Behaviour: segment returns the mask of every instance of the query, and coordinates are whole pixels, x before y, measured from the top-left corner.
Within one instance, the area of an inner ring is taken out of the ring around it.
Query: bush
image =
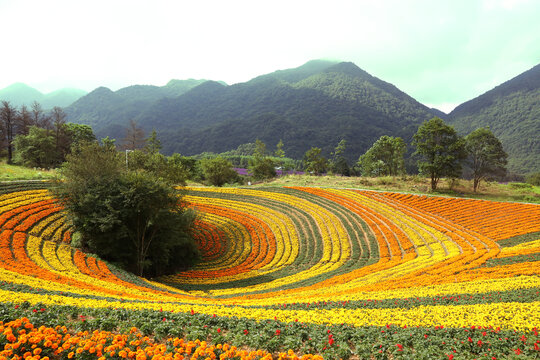
[[[508,184],[511,188],[516,189],[531,189],[533,185],[529,183],[525,183],[513,182]]]
[[[529,184],[536,186],[540,186],[540,172],[536,172],[536,173],[531,174],[526,177],[526,182]]]
[[[211,185],[217,186],[221,186],[227,183],[236,182],[238,178],[238,174],[233,168],[231,162],[219,156],[218,157],[212,158],[202,159],[200,162],[201,167],[203,176]]]

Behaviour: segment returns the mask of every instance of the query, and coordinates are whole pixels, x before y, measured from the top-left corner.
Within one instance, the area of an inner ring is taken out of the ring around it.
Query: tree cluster
[[[123,154],[117,151],[112,141],[106,141],[101,145],[96,142],[84,143],[68,155],[62,169],[63,180],[58,183],[55,192],[67,211],[80,237],[80,246],[107,260],[141,276],[154,276],[172,273],[190,266],[198,260],[198,252],[190,231],[195,215],[182,205],[180,194],[172,187],[170,182],[164,181],[151,170],[137,169],[127,169]]]
[[[500,141],[494,135],[489,128],[478,128],[463,138],[458,135],[453,127],[446,124],[442,119],[435,117],[423,123],[414,136],[412,144],[416,149],[413,155],[420,157],[417,162],[420,173],[430,177],[432,191],[436,190],[438,182],[442,177],[457,178],[462,176],[464,162],[468,170],[473,181],[473,188],[476,192],[481,181],[504,176],[506,172],[507,156]],[[359,158],[358,165],[362,170],[362,174],[368,176],[393,176],[404,174],[404,156],[406,152],[406,143],[401,139],[382,135],[366,153]]]
[[[60,107],[55,107],[49,112],[45,112],[39,103],[34,102],[29,110],[24,104],[20,109],[13,106],[7,101],[2,101],[0,112],[0,142],[5,149],[8,163],[15,163],[30,167],[49,168],[59,166],[71,151],[72,147],[86,141],[96,140],[92,130],[88,125],[65,123],[66,115]]]

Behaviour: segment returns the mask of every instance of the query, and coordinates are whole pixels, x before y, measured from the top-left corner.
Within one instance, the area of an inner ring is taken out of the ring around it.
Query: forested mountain
[[[182,126],[176,131],[162,135],[165,150],[189,155],[205,151],[222,152],[259,138],[271,148],[282,138],[287,156],[300,159],[311,146],[321,147],[325,156],[329,155],[341,139],[347,140],[347,157],[352,163],[381,136],[387,134],[404,137],[408,142],[421,122],[434,116],[427,107],[419,103],[392,85],[370,75],[351,63],[316,62],[308,63],[300,68],[281,71],[258,77],[248,82],[225,87],[214,84],[204,84],[208,89],[196,88],[197,94],[190,92],[179,98],[157,104],[140,118],[142,125],[149,118],[148,124],[155,124],[164,119],[171,121],[164,125],[171,129],[175,126]],[[168,118],[166,114],[176,114]]]
[[[382,135],[402,136],[408,143],[421,122],[435,116],[431,110],[390,84],[370,75],[352,63],[340,63],[316,60],[297,68],[278,71],[257,77],[247,82],[229,86],[215,81],[207,81],[178,96],[161,97],[159,90],[154,87],[130,87],[113,92],[104,88],[98,88],[66,109],[68,120],[92,125],[99,137],[109,136],[119,139],[123,138],[125,125],[131,119],[148,132],[155,128],[163,146],[163,152],[168,154],[177,152],[187,156],[207,151],[221,152],[233,149],[244,143],[254,142],[258,138],[272,148],[282,139],[287,157],[300,158],[312,146],[321,147],[327,157],[341,139],[347,139],[347,157],[353,162]]]
[[[195,87],[206,82],[208,80],[201,80],[189,79],[187,80],[171,80],[165,86],[141,85],[135,85],[123,88],[114,92],[105,87],[99,87],[75,102],[65,109],[69,121],[79,123],[91,125],[96,133],[100,136],[109,136],[113,138],[121,139],[124,135],[125,127],[130,120],[139,118],[141,114],[148,108],[158,101],[180,96]]]
[[[71,104],[86,94],[84,90],[64,88],[47,94],[44,94],[33,88],[23,83],[15,83],[1,90],[0,91],[0,100],[5,100],[10,102],[14,106],[19,107],[24,104],[30,107],[33,102],[36,101],[40,103],[43,109],[51,109],[56,106],[65,107]]]
[[[464,135],[479,127],[489,126],[492,131],[502,142],[505,150],[509,155],[508,167],[510,171],[523,174],[540,171],[540,64],[476,98],[462,104],[454,109],[449,115],[448,120],[460,133]]]

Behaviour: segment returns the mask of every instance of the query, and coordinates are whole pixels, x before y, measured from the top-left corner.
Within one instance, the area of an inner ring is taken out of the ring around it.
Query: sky
[[[171,79],[206,79],[224,81],[229,84],[244,82],[257,76],[281,69],[294,68],[314,59],[323,59],[352,62],[369,73],[392,84],[424,104],[448,112],[458,105],[483,93],[540,63],[540,0],[309,0],[146,0],[0,0],[0,89],[20,81],[45,93],[66,87],[90,91],[103,85],[113,90],[136,84],[164,85]]]

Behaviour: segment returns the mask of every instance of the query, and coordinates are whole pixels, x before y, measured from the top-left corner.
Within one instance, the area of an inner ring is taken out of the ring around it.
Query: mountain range
[[[342,138],[347,141],[346,157],[352,165],[381,135],[401,136],[409,145],[421,122],[436,116],[441,117],[464,135],[479,127],[488,126],[500,139],[509,155],[509,171],[524,174],[540,170],[540,65],[459,106],[449,114],[425,106],[391,84],[373,76],[352,63],[315,60],[296,68],[278,71],[259,76],[247,82],[231,85],[211,80],[172,80],[164,86],[136,85],[113,91],[104,87],[97,88],[64,108],[69,121],[91,125],[99,138],[107,136],[120,140],[124,137],[129,121],[133,120],[148,133],[154,128],[157,132],[165,154],[180,153],[185,156],[206,152],[224,152],[260,138],[271,150],[282,139],[286,156],[301,159],[306,151],[313,146],[322,148],[323,154],[328,157]],[[415,163],[410,159],[411,169]]]
[[[138,95],[124,96],[130,88],[122,89],[115,92],[105,88],[98,88],[65,109],[70,121],[92,125],[98,137],[105,136],[121,139],[130,120],[134,121],[146,131],[156,130],[163,146],[163,152],[167,154],[177,152],[187,156],[207,151],[222,152],[259,139],[272,148],[282,139],[287,157],[301,158],[311,146],[321,147],[327,157],[342,138],[347,141],[347,156],[352,163],[381,136],[387,134],[401,136],[409,142],[421,122],[435,116],[433,111],[415,100],[391,84],[372,76],[352,63],[315,60],[294,69],[282,70],[257,77],[247,82],[231,85],[213,81],[206,81],[178,96],[158,98],[154,95],[142,95],[157,89],[148,87],[138,87]]]
[[[23,105],[30,107],[34,101],[40,103],[43,109],[51,109],[56,106],[64,108],[68,106],[83,96],[87,94],[87,92],[79,89],[65,88],[61,89],[45,94],[23,83],[15,83],[5,88],[0,90],[0,100],[8,101],[14,106],[19,107]]]

